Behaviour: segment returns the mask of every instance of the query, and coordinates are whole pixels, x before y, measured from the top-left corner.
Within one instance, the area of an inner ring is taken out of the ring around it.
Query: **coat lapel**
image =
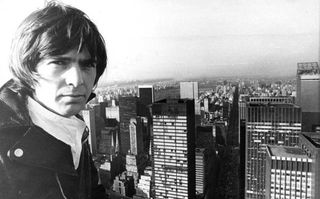
[[[55,138],[47,133],[41,128],[37,126],[31,126],[21,138],[12,146],[8,152],[8,155],[11,160],[19,162],[19,163],[46,169],[52,170],[59,173],[63,173],[76,176],[78,174],[74,168],[71,150],[70,146]]]

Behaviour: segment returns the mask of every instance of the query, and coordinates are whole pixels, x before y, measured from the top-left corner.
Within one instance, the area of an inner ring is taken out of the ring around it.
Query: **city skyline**
[[[117,1],[85,1],[63,0],[61,1],[84,10],[96,23],[105,38],[109,57],[107,73],[102,78],[102,82],[109,82],[125,80],[137,80],[155,78],[185,78],[205,76],[260,75],[270,76],[275,75],[295,75],[297,62],[318,61],[319,41],[319,30],[318,1],[314,0],[309,1],[269,0],[258,1],[248,0],[213,1],[205,0],[198,2],[194,0],[182,1],[153,1],[140,0],[133,2],[127,0]],[[9,72],[7,68],[11,39],[19,23],[32,11],[43,6],[44,0],[31,1],[33,2],[9,1],[0,1],[0,19],[7,29],[1,33],[0,57],[5,65],[0,77],[2,84],[9,78]]]

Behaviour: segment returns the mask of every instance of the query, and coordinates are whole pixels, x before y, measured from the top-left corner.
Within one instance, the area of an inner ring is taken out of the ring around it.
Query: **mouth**
[[[61,96],[68,101],[73,102],[81,102],[86,99],[85,95],[83,94],[65,94],[61,95]]]

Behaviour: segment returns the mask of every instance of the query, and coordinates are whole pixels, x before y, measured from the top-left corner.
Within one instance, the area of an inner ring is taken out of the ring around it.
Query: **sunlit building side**
[[[195,137],[195,127],[194,104],[194,100],[179,99],[167,99],[156,102],[152,105],[153,129],[153,153],[152,160],[153,164],[154,188],[154,198],[184,199],[189,198],[195,198],[195,145],[194,141]]]
[[[293,147],[271,146],[271,145],[267,147],[266,168],[266,199],[286,198],[305,199],[311,199],[312,195],[311,188],[312,190],[312,159],[308,157],[306,153],[299,147]]]
[[[299,135],[301,131],[301,111],[298,106],[291,104],[253,103],[248,103],[248,117],[246,123],[246,146],[245,174],[246,178],[245,187],[245,198],[250,199],[252,198],[257,199],[265,199],[265,175],[266,169],[265,165],[266,155],[266,145],[293,146],[297,146],[299,142]]]

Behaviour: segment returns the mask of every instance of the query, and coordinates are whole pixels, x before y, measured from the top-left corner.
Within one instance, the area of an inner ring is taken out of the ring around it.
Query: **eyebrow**
[[[82,64],[88,64],[89,63],[96,64],[97,62],[95,59],[91,58],[87,59],[79,60],[79,63]]]
[[[72,57],[71,57],[55,56],[50,59],[52,59],[61,61],[65,61],[70,62],[74,60]],[[97,62],[96,60],[92,58],[87,58],[89,59],[79,59],[79,63],[83,64],[92,63],[96,64]]]

